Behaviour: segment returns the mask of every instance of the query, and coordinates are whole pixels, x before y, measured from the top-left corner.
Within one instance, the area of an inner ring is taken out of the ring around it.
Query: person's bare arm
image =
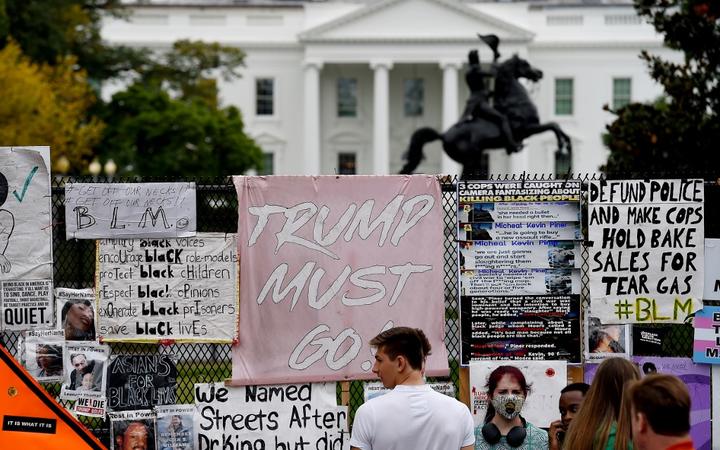
[[[461,450],[474,450],[474,445],[467,445],[469,446],[465,446],[460,449]]]
[[[355,447],[351,446],[351,450],[362,450],[357,447]]]

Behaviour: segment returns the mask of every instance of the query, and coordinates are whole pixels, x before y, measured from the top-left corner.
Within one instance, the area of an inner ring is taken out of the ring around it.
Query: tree
[[[84,122],[99,130],[101,118],[108,123],[101,143],[95,146],[95,152],[105,159],[113,158],[119,162],[120,174],[135,175],[213,175],[242,172],[261,165],[261,150],[244,133],[240,112],[234,108],[221,109],[218,105],[218,91],[214,78],[220,76],[227,80],[237,79],[244,60],[244,53],[236,48],[200,42],[178,41],[168,53],[159,56],[148,50],[106,45],[100,37],[101,18],[105,15],[124,16],[123,0],[0,0],[0,49],[14,39],[28,59],[47,68],[52,66],[67,67],[70,60],[83,70],[76,75],[88,86],[92,86],[98,94],[103,81],[120,78],[129,84],[127,90],[117,94],[109,105],[96,101],[91,89],[83,90],[87,95],[82,110],[85,114]],[[71,173],[83,172],[92,157],[84,140],[71,161]],[[45,144],[57,141],[52,129],[45,129],[47,136],[33,135],[36,142]],[[59,148],[54,144],[52,155],[58,155]],[[12,127],[0,118],[0,126]],[[139,104],[141,100],[150,100],[148,105]],[[86,142],[97,142],[95,135]],[[150,105],[158,106],[158,110],[152,111]],[[176,130],[182,124],[182,133]]]
[[[651,76],[663,86],[664,96],[653,103],[632,103],[616,111],[617,119],[608,126],[605,141],[611,152],[603,172],[642,176],[650,172],[663,173],[707,173],[720,167],[720,153],[717,149],[720,134],[720,2],[707,0],[635,0],[635,7],[639,15],[647,19],[664,38],[666,47],[683,52],[683,62],[666,61],[643,50],[641,57],[648,65]]]
[[[129,48],[124,46],[108,46],[102,40],[100,32],[102,15],[121,16],[125,13],[121,0],[0,0],[0,48],[4,45],[9,36],[20,45],[24,53],[33,61],[53,65],[58,60],[71,55],[76,57],[78,63],[86,72],[89,78],[96,82],[115,77],[144,63],[150,55],[146,50]],[[6,32],[3,32],[3,15],[6,19]]]
[[[75,70],[76,60],[72,57],[64,57],[53,66],[32,63],[21,51],[18,45],[10,41],[0,52],[0,132],[0,141],[5,145],[51,145],[53,166],[64,156],[75,167],[85,167],[85,161],[92,153],[92,147],[100,141],[103,126],[98,119],[85,120],[86,112],[94,98],[83,71]]]
[[[229,80],[239,76],[238,68],[243,64],[244,53],[236,48],[190,41],[177,41],[170,52],[137,70],[139,79],[126,90],[115,94],[101,115],[107,126],[100,149],[105,157],[114,159],[123,175],[215,176],[223,174],[237,174],[262,165],[262,151],[244,132],[244,125],[239,110],[233,107],[219,108],[217,86],[212,76],[216,73]]]

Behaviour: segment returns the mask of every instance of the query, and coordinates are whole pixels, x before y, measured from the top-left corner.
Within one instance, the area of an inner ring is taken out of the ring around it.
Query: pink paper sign
[[[233,347],[233,384],[264,384],[366,379],[376,378],[370,370],[375,357],[367,341],[383,330],[395,326],[409,326],[423,329],[432,345],[432,354],[427,358],[426,373],[430,376],[443,376],[449,373],[444,337],[444,287],[442,205],[439,184],[434,176],[321,176],[317,177],[276,176],[272,177],[234,177],[239,207],[238,242],[241,268],[239,345]]]

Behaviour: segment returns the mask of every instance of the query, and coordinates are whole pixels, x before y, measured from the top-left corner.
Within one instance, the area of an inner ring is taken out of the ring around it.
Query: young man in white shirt
[[[359,408],[355,416],[350,444],[352,450],[404,450],[409,449],[440,450],[456,449],[461,450],[472,450],[475,441],[472,417],[468,408],[461,402],[432,390],[424,381],[423,375],[425,360],[431,349],[430,343],[422,330],[405,327],[396,327],[379,334],[370,341],[370,345],[377,348],[373,369],[387,389],[393,389],[389,393],[368,401]]]

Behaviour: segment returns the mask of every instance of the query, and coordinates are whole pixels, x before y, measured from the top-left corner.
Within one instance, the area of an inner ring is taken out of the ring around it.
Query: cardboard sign
[[[133,238],[187,237],[195,235],[196,225],[196,203],[195,183],[66,183],[65,188],[65,211],[66,239]]]
[[[164,339],[204,342],[232,342],[237,332],[238,299],[237,284],[238,259],[234,235],[218,233],[203,233],[191,238],[119,240],[102,240],[98,242],[98,257],[99,267],[95,274],[99,300],[99,335],[108,341],[140,341],[155,342]]]
[[[151,408],[157,405],[167,405],[176,403],[177,370],[174,356],[166,354],[138,355],[111,355],[108,370],[108,379],[107,396],[109,408],[113,411],[144,409]]]
[[[592,315],[601,319],[603,323],[681,323],[702,306],[704,255],[704,191],[702,179],[688,180],[615,180],[591,181],[589,187],[589,240],[591,244],[589,259],[591,306]]]
[[[223,383],[195,384],[195,394],[197,413],[195,427],[197,431],[197,449],[210,449],[223,447],[261,449],[326,449],[349,450],[350,435],[347,426],[347,407],[336,405],[336,383],[277,385],[263,385],[239,387],[226,387]]]

